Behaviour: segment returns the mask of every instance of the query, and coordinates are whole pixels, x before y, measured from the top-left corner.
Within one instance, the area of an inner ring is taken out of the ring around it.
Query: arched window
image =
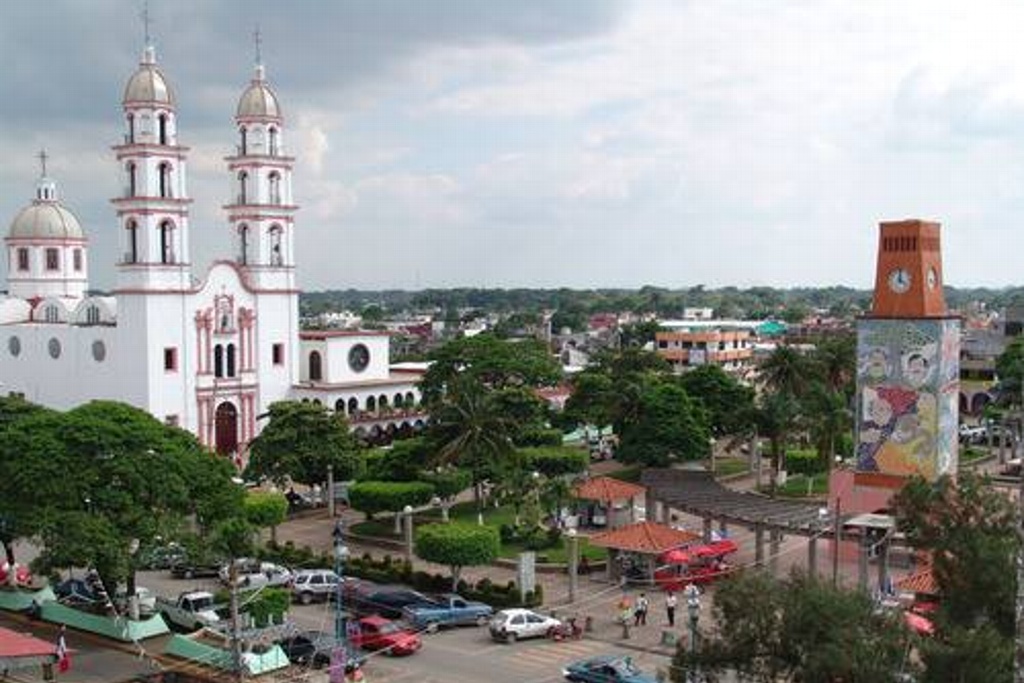
[[[125,263],[138,263],[138,227],[135,219],[130,219],[126,225],[127,235],[127,244],[128,250],[125,256]]]
[[[214,346],[214,376],[219,378],[224,376],[223,369],[224,371],[224,354],[222,345],[218,344]]]
[[[235,359],[236,357],[234,344],[228,344],[226,348],[226,377],[235,377],[236,374],[235,369]]]
[[[244,126],[240,128],[240,154],[244,156],[247,154],[247,130]]]
[[[415,395],[411,392],[407,392],[405,396],[405,405],[407,408],[411,408],[415,406]]]
[[[351,397],[348,402],[348,411],[347,411],[349,415],[355,415],[358,411],[358,399]]]
[[[309,377],[310,381],[322,381],[322,361],[321,354],[317,351],[312,351],[309,355]]]
[[[129,197],[135,197],[137,194],[137,168],[135,162],[128,162],[126,169],[128,178],[128,191],[127,193]]]
[[[376,404],[376,399],[373,395],[366,398],[366,411],[371,412],[375,412],[377,407]]]
[[[166,114],[160,114],[158,118],[158,128],[159,144],[164,145],[168,145],[168,122]]]
[[[395,393],[393,400],[393,406],[398,409],[403,407],[403,397],[401,393]]]
[[[279,225],[275,225],[270,228],[269,233],[270,259],[270,265],[275,266],[279,266],[283,265],[282,241],[282,229]]]
[[[238,204],[247,204],[247,194],[248,174],[245,170],[238,172],[239,191],[238,200]]]
[[[269,191],[269,202],[272,204],[277,205],[281,204],[281,193],[280,189],[281,179],[279,172],[273,171],[268,175]]]
[[[169,163],[161,163],[158,168],[159,184],[159,197],[164,198],[172,197],[171,186],[170,172],[171,168]]]
[[[346,405],[344,398],[340,398],[335,402],[334,409],[336,413],[344,414]]]
[[[379,410],[383,411],[387,410],[388,406],[388,399],[386,395],[383,394],[378,397],[378,406]]]
[[[54,305],[47,305],[44,310],[44,318],[46,323],[57,323],[59,320],[59,315],[58,308]]]
[[[238,230],[239,234],[239,246],[240,250],[239,257],[239,262],[243,265],[248,264],[249,240],[249,227],[245,224],[240,225]]]
[[[279,152],[278,149],[278,129],[271,127],[269,130],[269,155],[273,156],[277,156]]]
[[[173,226],[170,221],[163,221],[160,225],[159,230],[161,263],[166,264],[171,264],[175,262],[175,257],[173,247],[172,235],[173,231]]]
[[[126,137],[126,143],[134,143],[135,139],[135,121],[134,114],[128,112],[127,117],[127,127],[128,131]]]

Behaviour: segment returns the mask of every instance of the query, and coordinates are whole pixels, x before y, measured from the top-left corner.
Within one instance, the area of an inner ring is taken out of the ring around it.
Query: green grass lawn
[[[749,467],[748,461],[744,458],[717,458],[715,461],[715,474],[718,478],[747,472]]]
[[[383,517],[379,519],[359,522],[351,526],[351,532],[358,534],[395,540],[401,537],[394,534],[394,523],[390,517]],[[498,528],[505,524],[512,525],[515,519],[514,509],[510,506],[495,507],[491,505],[484,508],[484,524]],[[457,504],[451,508],[449,514],[452,521],[475,524],[477,519],[477,510],[474,502],[470,501]],[[545,556],[547,562],[562,563],[567,562],[568,558],[566,541],[563,536],[556,546],[536,551],[538,558]],[[591,561],[607,559],[607,551],[603,548],[590,546],[586,537],[580,537],[580,557],[586,557]],[[503,543],[500,556],[504,558],[513,558],[526,549],[519,543]],[[428,523],[435,519],[440,522],[441,516],[440,510],[433,509],[416,513],[417,524]]]
[[[968,447],[961,450],[959,454],[959,459],[960,463],[969,463],[975,460],[977,460],[988,455],[988,454],[985,450]]]

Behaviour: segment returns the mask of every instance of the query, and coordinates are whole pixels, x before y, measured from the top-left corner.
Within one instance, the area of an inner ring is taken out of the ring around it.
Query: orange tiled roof
[[[604,476],[599,476],[577,485],[574,490],[576,497],[589,500],[595,500],[603,502],[608,502],[627,499],[642,495],[646,492],[646,487]]]
[[[700,539],[699,535],[692,532],[674,529],[665,525],[644,521],[591,536],[588,542],[592,545],[648,554],[658,554]]]
[[[931,566],[924,566],[916,571],[896,581],[895,584],[898,589],[908,592],[932,595],[938,595],[940,592],[939,587],[934,577]]]

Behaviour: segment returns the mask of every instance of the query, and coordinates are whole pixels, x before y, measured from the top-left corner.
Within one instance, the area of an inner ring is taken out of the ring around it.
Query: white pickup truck
[[[181,628],[191,631],[204,627],[217,625],[221,620],[215,609],[214,595],[207,591],[191,591],[182,593],[174,600],[158,597],[156,603],[156,608],[168,622]]]

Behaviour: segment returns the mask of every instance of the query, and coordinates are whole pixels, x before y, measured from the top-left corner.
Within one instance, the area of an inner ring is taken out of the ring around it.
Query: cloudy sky
[[[253,29],[261,27],[263,61],[286,114],[286,145],[298,158],[295,182],[299,279],[304,288],[512,287],[832,285],[872,286],[877,222],[914,216],[942,222],[947,284],[1000,286],[1024,283],[1024,229],[1024,3],[863,0],[665,0],[343,0],[250,1],[151,0],[150,11],[159,64],[177,93],[180,141],[188,146],[195,270],[232,251],[222,209],[230,189],[222,158],[234,145],[233,112],[254,65]],[[110,146],[123,134],[119,99],[143,47],[142,0],[38,0],[3,4],[0,14],[0,219],[6,222],[33,196],[40,148],[47,148],[62,198],[84,223],[91,240],[92,284],[102,289],[113,285],[116,222],[109,200],[121,187]]]

